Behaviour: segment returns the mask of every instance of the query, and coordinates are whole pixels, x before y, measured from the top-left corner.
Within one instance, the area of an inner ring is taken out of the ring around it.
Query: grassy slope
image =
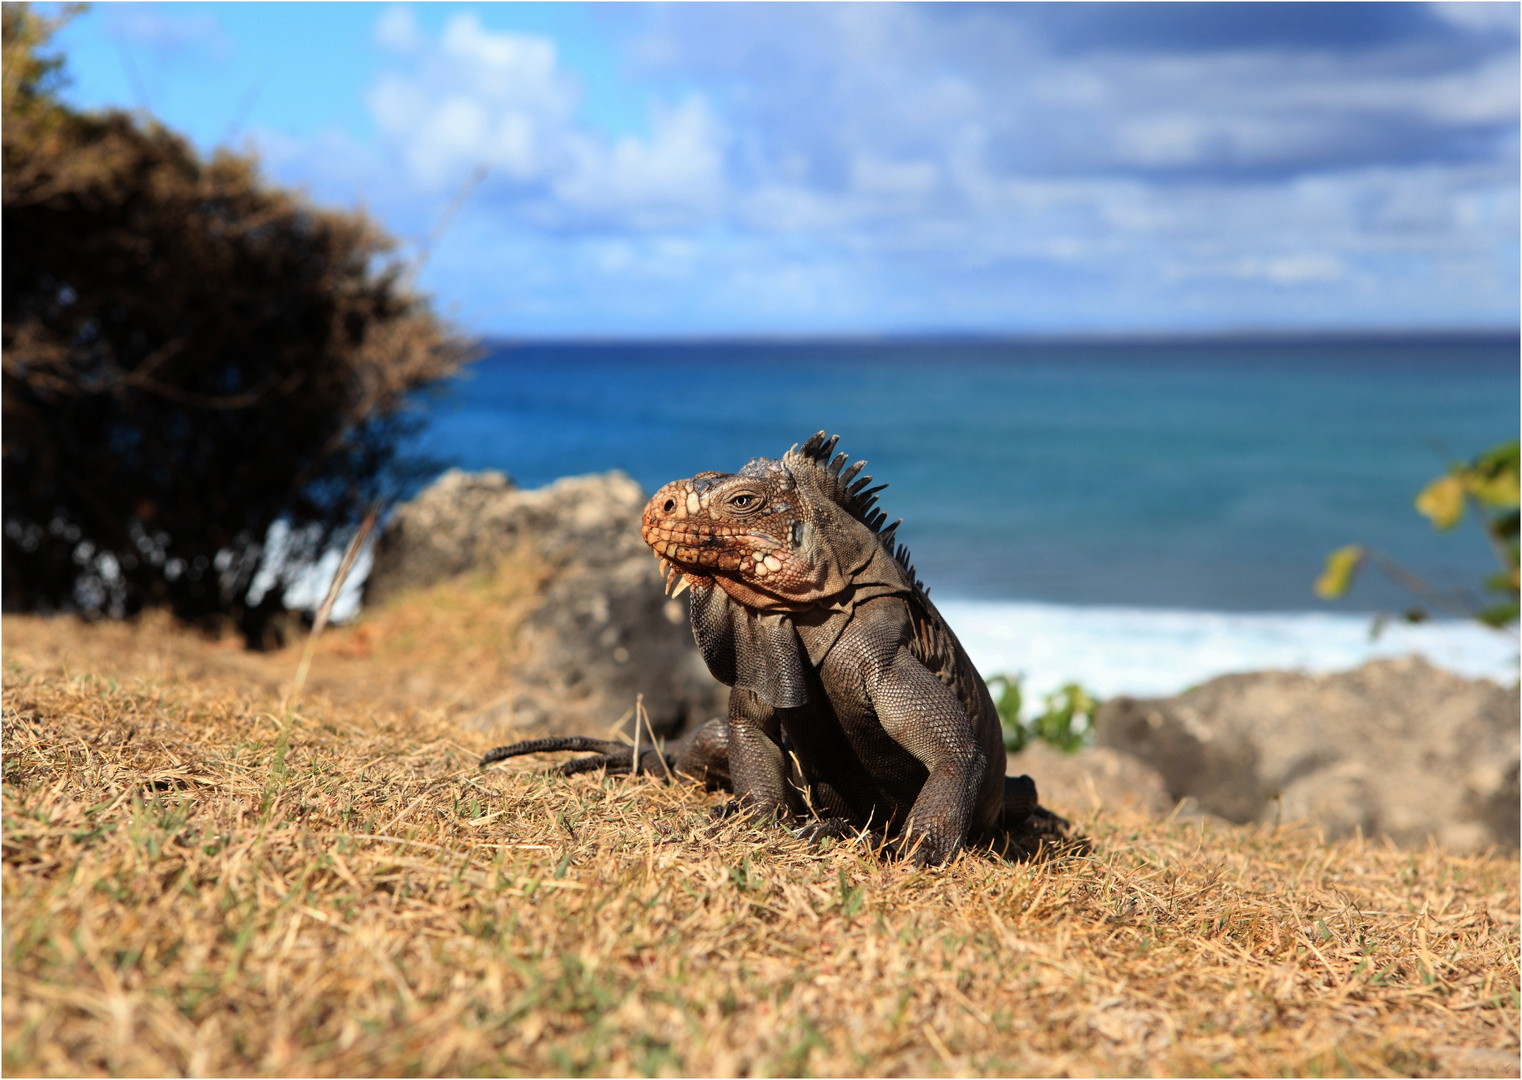
[[[7,618],[4,696],[3,1032],[5,1073],[748,1073],[753,1074],[1516,1073],[1519,1014],[1518,861],[1398,851],[1370,842],[1323,843],[1310,832],[1167,823],[1104,812],[1081,823],[1097,845],[1090,858],[1019,866],[968,853],[940,872],[881,865],[853,844],[813,851],[777,829],[709,822],[716,796],[651,780],[548,779],[528,771],[476,770],[485,738],[461,733],[454,710],[363,704],[363,694],[319,696],[302,707],[281,762],[279,696],[258,680],[161,664],[152,679],[132,678],[93,635],[122,633]]]

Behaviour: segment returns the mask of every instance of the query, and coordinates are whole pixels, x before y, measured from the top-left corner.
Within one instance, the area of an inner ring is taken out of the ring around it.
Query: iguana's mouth
[[[790,553],[772,537],[724,525],[695,526],[686,523],[650,522],[642,528],[642,537],[658,558],[668,594],[678,595],[691,585],[702,584],[715,573],[731,575],[762,585],[768,577],[784,570]]]

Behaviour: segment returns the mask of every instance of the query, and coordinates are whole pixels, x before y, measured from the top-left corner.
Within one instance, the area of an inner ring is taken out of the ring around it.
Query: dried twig
[[[362,546],[377,522],[380,507],[373,504],[365,515],[347,547],[339,567],[332,580],[324,599],[315,613],[312,627],[308,635],[293,683],[284,708],[288,723],[294,712],[307,679],[317,640],[327,626],[332,610]]]
[[[638,777],[640,770],[640,747],[641,727],[640,720],[643,710],[643,694],[638,692],[634,712],[634,739],[632,749],[632,758],[631,775]]]
[[[646,730],[650,737],[651,743],[655,750],[665,772],[668,782],[675,779],[665,754],[663,744],[656,738],[648,711],[643,706],[641,693],[637,699],[637,713],[643,720]],[[637,718],[636,727],[639,722]]]

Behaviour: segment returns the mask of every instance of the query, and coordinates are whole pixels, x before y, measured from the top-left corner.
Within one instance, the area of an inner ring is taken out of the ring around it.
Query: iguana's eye
[[[733,496],[728,500],[731,507],[737,510],[746,511],[754,508],[760,501],[759,496],[746,492],[742,492]]]

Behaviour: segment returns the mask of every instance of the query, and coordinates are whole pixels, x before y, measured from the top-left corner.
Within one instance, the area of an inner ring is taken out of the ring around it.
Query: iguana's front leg
[[[854,624],[832,652],[826,679],[838,686],[831,694],[844,691],[845,680],[858,681],[884,731],[925,766],[930,774],[911,808],[900,835],[899,851],[921,865],[942,865],[956,854],[966,836],[988,765],[987,756],[977,741],[972,723],[957,696],[909,652],[906,629],[897,625],[897,619],[869,616]]]
[[[736,688],[731,691],[728,715],[728,747],[729,769],[738,808],[766,817],[783,815],[788,811],[787,764],[781,743],[781,729],[776,710],[753,692]]]
[[[884,731],[925,765],[930,774],[914,803],[903,830],[901,850],[921,865],[942,865],[957,853],[966,835],[987,767],[987,756],[977,742],[970,719],[954,694],[904,648],[900,648],[888,663],[878,667],[866,685]]]

